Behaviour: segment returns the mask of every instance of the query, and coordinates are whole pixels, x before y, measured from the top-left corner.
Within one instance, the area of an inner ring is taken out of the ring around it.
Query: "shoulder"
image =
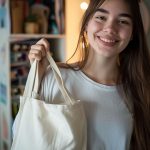
[[[63,68],[75,70],[79,70],[79,62],[73,63],[66,63],[58,62],[56,63],[59,68]]]

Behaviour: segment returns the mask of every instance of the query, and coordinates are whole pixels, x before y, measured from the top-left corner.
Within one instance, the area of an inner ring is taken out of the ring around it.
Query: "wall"
[[[89,0],[66,0],[66,51],[67,49],[66,54],[66,60],[70,58],[75,50],[78,38],[80,26],[80,21],[81,23],[82,16],[84,12],[80,7],[80,3],[84,1],[85,2],[89,2]],[[74,62],[76,59],[75,57],[72,61]]]

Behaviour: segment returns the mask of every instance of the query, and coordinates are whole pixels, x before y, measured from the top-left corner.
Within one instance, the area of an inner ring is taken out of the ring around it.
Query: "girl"
[[[67,67],[60,67],[61,72],[67,89],[75,99],[81,99],[84,103],[88,126],[88,137],[87,146],[89,150],[125,150],[129,149],[136,150],[148,150],[150,146],[149,144],[150,138],[150,91],[149,93],[150,85],[150,58],[143,27],[139,6],[139,0],[91,0],[89,6],[84,15],[76,51],[81,51],[81,58],[76,64],[68,64]],[[60,103],[56,101],[57,97],[62,97],[58,89],[57,91],[57,84],[55,84],[53,75],[51,69],[49,69],[45,72],[47,65],[45,57],[46,53],[49,49],[49,44],[46,39],[42,39],[35,44],[31,46],[29,57],[31,64],[35,59],[39,60],[40,75],[42,82],[40,93],[44,100],[50,103],[49,99],[53,99],[53,103]]]

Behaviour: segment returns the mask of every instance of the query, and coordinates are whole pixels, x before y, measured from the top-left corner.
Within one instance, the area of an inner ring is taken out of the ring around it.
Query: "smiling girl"
[[[67,67],[60,67],[61,72],[67,89],[75,99],[81,99],[84,105],[87,119],[88,130],[87,141],[87,149],[90,150],[148,150],[150,147],[149,143],[150,139],[150,61],[150,57],[147,45],[139,7],[139,0],[91,0],[90,4],[83,17],[82,24],[76,51],[81,51],[81,58],[76,64],[66,64]],[[59,100],[62,96],[57,88],[57,84],[54,82],[54,78],[50,67],[45,73],[44,71],[47,66],[45,57],[46,53],[49,49],[49,44],[46,39],[42,39],[35,44],[31,46],[29,57],[31,64],[36,58],[40,63],[42,83],[40,93],[44,100],[51,103],[50,98],[54,102],[59,96]]]

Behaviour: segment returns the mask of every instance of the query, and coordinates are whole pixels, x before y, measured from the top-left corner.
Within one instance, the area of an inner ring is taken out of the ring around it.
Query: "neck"
[[[90,58],[88,59],[87,63],[84,68],[83,71],[88,77],[99,83],[107,85],[116,85],[118,80],[119,71],[117,63],[117,58],[100,58],[100,56],[96,56],[98,57]]]

